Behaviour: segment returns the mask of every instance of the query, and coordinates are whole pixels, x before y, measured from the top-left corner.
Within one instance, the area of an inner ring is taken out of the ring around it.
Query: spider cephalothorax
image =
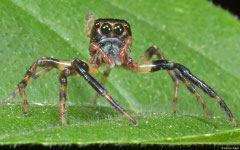
[[[113,106],[130,120],[133,124],[137,125],[137,121],[132,118],[122,107],[118,105],[116,101],[111,97],[103,86],[112,68],[116,66],[129,70],[136,73],[148,73],[163,70],[167,70],[174,83],[173,113],[177,113],[178,88],[181,81],[186,86],[189,91],[195,95],[198,101],[202,106],[205,113],[210,116],[210,114],[205,103],[200,95],[197,91],[195,85],[201,89],[209,96],[215,99],[219,103],[230,119],[235,127],[238,126],[230,110],[220,96],[208,85],[203,81],[194,76],[187,68],[180,64],[168,61],[157,46],[151,46],[146,51],[136,62],[129,55],[131,47],[132,41],[130,26],[127,21],[115,19],[98,19],[94,16],[90,14],[87,14],[86,19],[86,31],[88,39],[90,42],[89,48],[91,57],[88,63],[79,59],[69,60],[69,61],[43,57],[34,62],[26,73],[22,81],[18,84],[18,88],[10,97],[2,102],[7,102],[15,97],[19,91],[22,98],[24,106],[24,115],[28,114],[28,102],[26,96],[25,89],[28,84],[54,68],[62,70],[59,79],[61,85],[60,88],[60,102],[61,124],[66,124],[66,109],[67,87],[67,76],[82,76],[93,88],[97,93],[93,103],[95,104],[99,95],[103,97]],[[98,70],[103,64],[107,64],[107,66],[100,83],[90,74],[96,74]],[[153,55],[157,56],[157,60],[150,61]],[[37,67],[45,67],[45,68],[37,72],[36,71]]]
[[[106,63],[112,68],[116,65],[120,66],[121,65],[125,63],[126,63],[128,55],[130,51],[130,47],[132,42],[130,25],[129,25],[127,21],[116,19],[96,19],[93,24],[92,27],[90,34],[90,47],[89,45],[90,54],[92,58],[90,61],[91,64],[98,67],[102,64]]]

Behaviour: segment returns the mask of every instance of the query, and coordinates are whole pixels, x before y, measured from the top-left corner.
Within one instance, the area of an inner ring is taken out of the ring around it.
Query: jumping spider
[[[198,92],[196,91],[195,86],[196,86],[203,90],[206,94],[215,99],[225,111],[232,122],[234,127],[238,126],[231,112],[225,103],[212,88],[192,74],[190,72],[187,68],[182,65],[165,59],[163,54],[157,46],[152,46],[146,50],[146,51],[136,62],[129,56],[131,49],[132,39],[130,26],[128,22],[124,20],[114,19],[98,19],[91,14],[86,14],[86,29],[88,40],[90,44],[89,48],[91,57],[89,61],[86,62],[77,58],[73,60],[59,60],[52,58],[48,58],[44,57],[39,59],[33,63],[26,73],[22,81],[18,85],[18,89],[8,98],[2,102],[7,102],[14,98],[20,91],[24,106],[24,115],[28,115],[28,102],[26,98],[25,89],[28,84],[54,68],[62,70],[59,78],[60,80],[60,102],[61,122],[62,126],[66,124],[66,108],[67,86],[67,76],[82,76],[93,88],[97,93],[93,103],[95,103],[99,95],[104,97],[108,102],[124,115],[136,126],[138,122],[134,119],[120,106],[116,102],[107,92],[103,86],[112,68],[116,66],[129,70],[136,73],[146,73],[155,72],[161,70],[167,70],[175,85],[174,89],[173,108],[173,112],[176,113],[176,109],[178,94],[178,89],[180,81],[187,87],[189,91],[195,95],[197,99],[201,104],[206,114],[210,115],[205,103]],[[104,65],[108,66],[104,73],[100,84],[97,80],[93,78],[91,74],[97,74],[99,66],[100,67]],[[157,55],[158,60],[150,61],[153,55]],[[36,71],[37,67],[46,67],[37,72]]]

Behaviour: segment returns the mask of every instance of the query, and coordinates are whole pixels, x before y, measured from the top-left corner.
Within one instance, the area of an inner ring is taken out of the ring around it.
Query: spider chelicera
[[[196,90],[195,85],[201,89],[208,95],[217,101],[226,113],[232,122],[234,127],[238,126],[231,112],[223,100],[212,88],[192,74],[188,69],[179,63],[175,63],[165,59],[163,54],[157,46],[151,46],[146,51],[136,62],[129,56],[131,49],[132,39],[130,26],[127,21],[116,19],[97,19],[93,14],[86,14],[86,31],[88,39],[90,42],[89,48],[91,57],[89,61],[86,62],[77,58],[73,60],[56,60],[58,59],[44,57],[39,59],[33,63],[26,73],[22,81],[18,85],[18,89],[8,98],[3,101],[5,103],[14,98],[19,92],[22,98],[24,106],[24,115],[28,115],[28,102],[26,98],[25,87],[31,82],[54,68],[62,70],[59,78],[60,80],[60,102],[61,124],[66,125],[66,108],[67,86],[67,76],[82,76],[93,88],[97,93],[93,102],[95,104],[99,95],[104,97],[108,102],[124,115],[136,126],[138,122],[134,119],[120,106],[116,102],[107,92],[103,86],[112,68],[119,67],[129,70],[136,73],[146,73],[155,72],[161,70],[167,70],[175,85],[174,87],[173,112],[176,113],[176,108],[178,96],[178,88],[181,81],[189,90],[189,91],[195,95],[197,99],[201,104],[206,114],[210,116],[211,115],[207,108],[205,103],[198,92]],[[93,78],[91,74],[97,74],[99,66],[100,67],[104,65],[108,65],[103,75],[100,83],[95,79]],[[153,61],[149,61],[155,54],[158,59]],[[37,72],[36,71],[37,67],[46,67]]]

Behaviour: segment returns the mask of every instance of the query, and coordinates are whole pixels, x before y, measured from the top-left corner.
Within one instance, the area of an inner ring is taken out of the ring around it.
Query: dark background
[[[209,1],[222,8],[229,11],[231,14],[239,20],[240,18],[240,1],[238,0],[209,0]]]

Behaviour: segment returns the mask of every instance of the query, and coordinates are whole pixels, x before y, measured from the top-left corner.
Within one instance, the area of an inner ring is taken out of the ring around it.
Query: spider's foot
[[[92,102],[93,105],[96,105],[96,100],[95,98]]]
[[[24,112],[23,115],[26,116],[28,115],[28,112]]]
[[[238,125],[235,119],[234,118],[230,118],[230,119],[232,122],[234,127],[237,128],[238,126]]]
[[[93,101],[92,102],[93,105],[96,105],[97,99],[99,95],[97,93]]]
[[[67,124],[66,122],[66,118],[64,116],[66,115],[62,116],[61,121],[61,125],[63,125],[63,126]]]
[[[210,111],[207,115],[207,116],[212,117],[212,113]]]
[[[138,122],[135,120],[134,126],[137,127],[138,126]]]
[[[0,103],[1,104],[5,104],[9,102],[12,98],[10,99],[9,97],[8,99],[2,100]]]
[[[66,121],[67,120],[62,120],[61,125],[63,125],[63,126],[67,124]]]

